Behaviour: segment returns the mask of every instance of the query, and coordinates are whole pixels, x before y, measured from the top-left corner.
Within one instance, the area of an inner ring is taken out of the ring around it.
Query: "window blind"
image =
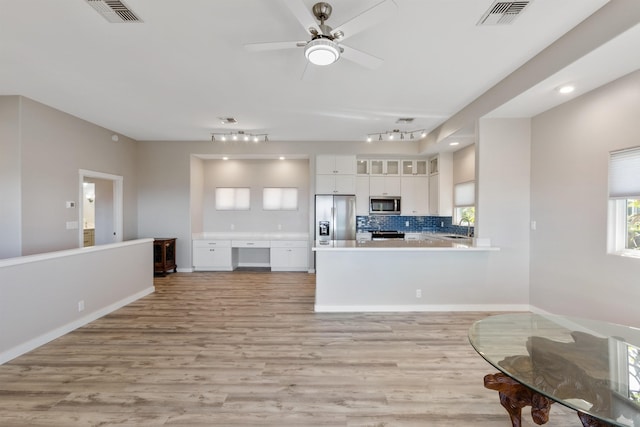
[[[454,185],[454,205],[457,207],[467,206],[471,206],[475,205],[475,184],[474,180],[469,182],[462,183]]]
[[[222,188],[220,187],[215,189],[215,198],[216,210],[250,210],[250,188]]]
[[[263,188],[263,210],[298,210],[298,188]]]
[[[624,150],[610,153],[609,170],[609,197],[625,199],[628,198],[640,198],[640,147]]]

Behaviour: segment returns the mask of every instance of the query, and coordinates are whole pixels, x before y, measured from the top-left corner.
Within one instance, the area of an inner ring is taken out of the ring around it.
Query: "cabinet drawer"
[[[305,248],[308,246],[308,242],[306,240],[304,241],[300,241],[276,240],[272,240],[271,243],[271,247],[274,248]]]
[[[193,248],[212,247],[231,247],[231,241],[229,240],[194,240],[193,243]]]
[[[270,248],[270,241],[266,240],[233,240],[231,244],[232,248]]]

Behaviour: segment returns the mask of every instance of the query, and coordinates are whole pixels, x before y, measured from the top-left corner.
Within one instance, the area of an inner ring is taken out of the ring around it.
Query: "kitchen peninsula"
[[[481,305],[486,309],[488,288],[475,285],[484,281],[476,279],[485,275],[491,260],[491,255],[499,248],[478,244],[474,239],[454,238],[436,235],[416,240],[356,240],[316,242],[313,249],[316,257],[316,290],[315,311],[320,312],[413,311],[468,310],[476,309]]]

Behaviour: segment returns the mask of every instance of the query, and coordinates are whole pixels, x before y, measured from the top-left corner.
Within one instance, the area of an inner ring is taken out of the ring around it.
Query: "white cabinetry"
[[[401,196],[401,182],[399,176],[370,176],[370,196]]]
[[[420,216],[429,215],[429,183],[427,175],[423,176],[403,176],[401,179],[401,214],[407,216]]]
[[[279,240],[277,241],[271,241],[270,265],[272,271],[307,271],[309,258],[308,251],[308,241],[295,241]]]
[[[370,178],[367,176],[357,176],[356,179],[356,215],[361,216],[365,216],[369,215],[369,206],[370,184]]]
[[[427,160],[402,160],[402,175],[404,176],[408,175],[415,176],[427,176]]]
[[[370,160],[370,175],[400,175],[400,160]]]
[[[453,209],[453,166],[452,153],[440,153],[439,155],[429,160],[429,211],[430,215],[445,216],[451,216]]]
[[[369,175],[370,171],[369,170],[369,160],[364,159],[360,159],[358,160],[357,161],[357,174],[360,175]]]
[[[356,182],[355,175],[316,175],[316,194],[355,194],[356,190]]]
[[[193,240],[193,266],[196,271],[231,271],[235,268],[232,262],[232,249],[230,240]]]
[[[356,157],[348,155],[344,156],[328,155],[318,155],[316,158],[316,174],[331,174],[354,175],[356,172]]]
[[[340,156],[320,155],[316,157],[316,194],[355,194],[356,188],[356,183],[355,179],[356,173],[356,156]]]

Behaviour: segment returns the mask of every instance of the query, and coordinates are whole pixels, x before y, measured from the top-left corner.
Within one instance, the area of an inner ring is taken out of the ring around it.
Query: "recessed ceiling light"
[[[230,159],[229,158],[225,156],[226,157],[222,157],[222,159],[226,161],[226,160]]]
[[[448,144],[451,146],[455,146],[459,145],[459,142],[455,141],[451,142]]]
[[[576,88],[572,85],[565,85],[563,86],[562,86],[557,89],[560,94],[567,94],[572,93],[575,89]]]
[[[279,159],[281,160],[285,160],[285,157],[284,156],[280,156]]]

